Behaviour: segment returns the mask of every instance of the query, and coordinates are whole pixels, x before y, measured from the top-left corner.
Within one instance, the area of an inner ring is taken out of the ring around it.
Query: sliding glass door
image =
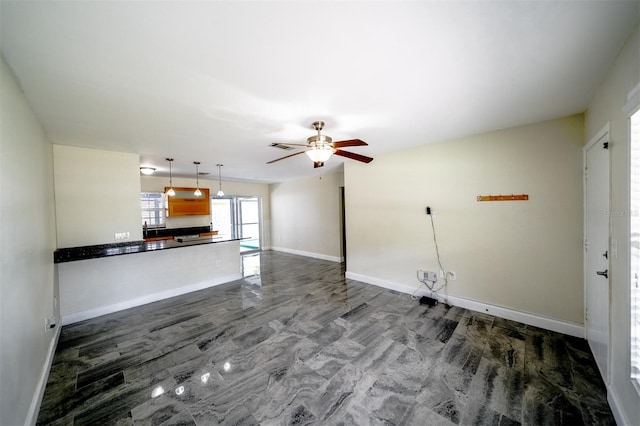
[[[248,238],[240,242],[241,252],[246,251],[255,251],[260,250],[260,201],[258,197],[237,197],[237,210],[239,238]]]
[[[221,237],[226,239],[235,238],[244,238],[240,243],[241,252],[259,251],[261,247],[260,241],[261,229],[261,214],[260,197],[255,196],[249,197],[240,197],[230,196],[228,197],[216,197],[211,199],[211,222],[214,230],[218,230]]]
[[[211,221],[213,230],[218,230],[218,235],[225,239],[235,238],[234,228],[235,229],[234,201],[232,197],[220,198],[211,198]]]

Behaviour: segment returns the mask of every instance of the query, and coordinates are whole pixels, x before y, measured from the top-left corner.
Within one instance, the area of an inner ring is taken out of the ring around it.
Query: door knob
[[[604,276],[606,278],[608,278],[608,268],[607,270],[601,271],[596,271],[597,275]]]

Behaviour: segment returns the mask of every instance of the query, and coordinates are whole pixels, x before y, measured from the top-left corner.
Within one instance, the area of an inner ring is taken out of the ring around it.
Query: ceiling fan
[[[274,143],[270,146],[279,147],[285,149],[291,149],[297,146],[308,148],[307,150],[298,152],[267,162],[269,164],[288,158],[304,153],[312,160],[315,168],[322,167],[331,156],[333,154],[359,161],[366,163],[372,162],[373,158],[340,149],[344,147],[359,146],[367,146],[367,143],[359,139],[353,139],[333,142],[331,137],[320,134],[325,124],[323,121],[316,121],[312,123],[312,127],[317,131],[317,135],[312,136],[307,139],[307,144],[283,143]]]

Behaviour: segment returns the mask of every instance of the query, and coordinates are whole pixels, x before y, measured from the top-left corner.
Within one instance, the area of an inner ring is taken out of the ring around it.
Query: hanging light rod
[[[173,189],[172,182],[172,162],[175,160],[172,158],[167,158],[165,159],[169,162],[170,172],[170,181],[169,188],[166,193],[167,195],[172,197],[175,196],[175,190]]]
[[[218,197],[221,197],[225,195],[223,191],[222,192],[221,175],[221,166],[222,168],[223,164],[217,164],[217,166],[219,170],[219,190],[217,194]]]
[[[195,164],[196,168],[196,177],[197,181],[196,185],[196,189],[194,192],[194,196],[198,197],[202,196],[202,193],[199,188],[199,175],[198,168],[199,164],[202,164],[198,161],[194,161],[193,163]]]

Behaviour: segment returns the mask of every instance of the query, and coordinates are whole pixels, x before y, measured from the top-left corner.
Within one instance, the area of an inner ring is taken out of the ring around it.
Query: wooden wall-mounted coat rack
[[[510,195],[481,195],[477,196],[477,201],[525,201],[529,200],[529,194],[524,194],[516,195],[512,194]]]

